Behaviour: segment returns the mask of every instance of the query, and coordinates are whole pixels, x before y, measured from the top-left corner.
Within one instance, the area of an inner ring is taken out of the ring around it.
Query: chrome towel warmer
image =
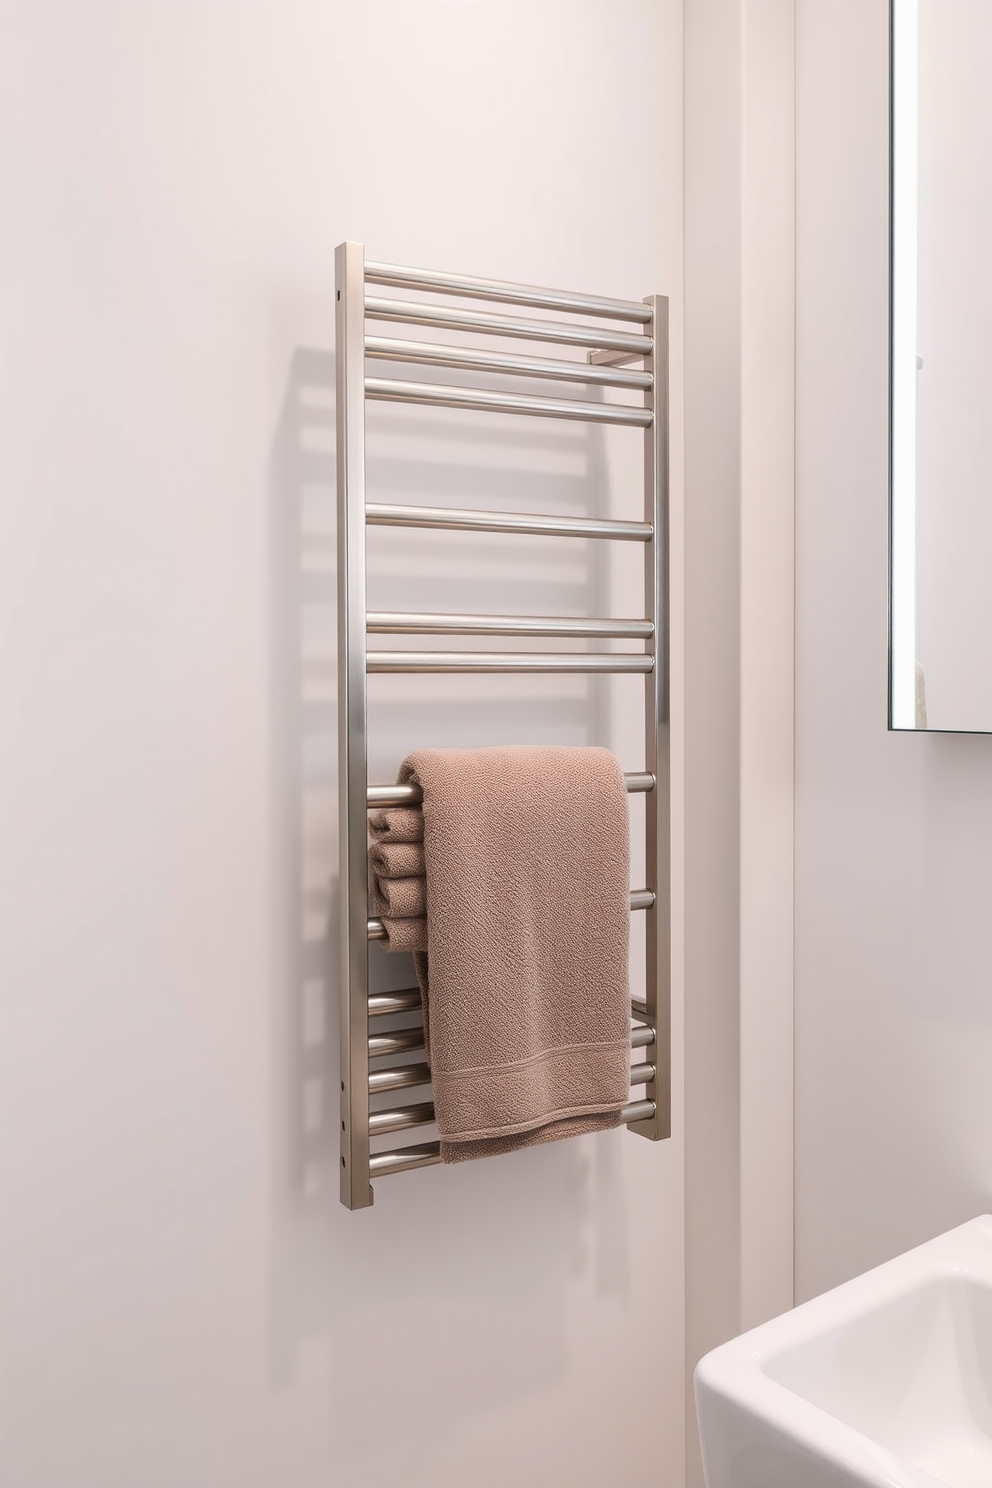
[[[631,908],[647,914],[645,995],[632,1000],[632,1049],[649,1051],[631,1068],[631,1085],[645,1091],[622,1112],[629,1129],[654,1141],[670,1136],[670,788],[668,706],[668,300],[660,295],[632,302],[365,261],[363,245],[347,242],[336,249],[336,297],[340,868],[341,1201],[352,1210],[373,1204],[372,1179],[441,1161],[437,1141],[372,1153],[369,1139],[432,1123],[434,1112],[428,1100],[373,1113],[369,1095],[430,1084],[426,1062],[373,1069],[371,1061],[423,1049],[421,1028],[375,1033],[377,1018],[420,1008],[418,988],[369,995],[368,944],[383,935],[381,922],[368,916],[367,811],[384,805],[417,803],[414,788],[369,784],[367,776],[366,699],[368,672],[641,672],[645,682],[645,769],[626,776],[628,791],[646,793],[646,887],[631,893]],[[381,400],[589,421],[644,430],[644,521],[623,521],[367,503],[365,485],[365,400]],[[366,612],[366,525],[545,535],[642,543],[645,554],[645,616],[617,619]],[[644,407],[366,376],[367,358],[641,391]],[[607,637],[641,641],[644,650],[618,653],[367,650],[367,633],[454,636]],[[382,337],[367,334],[369,320],[584,348],[586,361]],[[369,295],[368,285],[435,293],[456,306]],[[533,318],[520,310],[561,312],[588,317],[586,324]],[[472,308],[465,301],[492,301],[513,309],[496,312]]]

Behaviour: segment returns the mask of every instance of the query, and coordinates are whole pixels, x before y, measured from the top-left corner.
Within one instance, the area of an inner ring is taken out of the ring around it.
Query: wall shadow
[[[375,1430],[378,1402],[353,1382],[381,1366],[381,1327],[389,1326],[391,1365],[409,1364],[411,1384],[390,1435],[441,1429],[460,1410],[495,1410],[502,1399],[547,1388],[564,1370],[566,1290],[576,1274],[595,1264],[599,1293],[627,1293],[629,1248],[615,1133],[536,1148],[509,1158],[410,1173],[378,1182],[374,1209],[349,1215],[338,1202],[338,1061],[334,359],[328,352],[302,348],[291,361],[271,455],[271,645],[273,797],[273,1163],[268,1372],[274,1389],[294,1378],[302,1345],[322,1335],[337,1335],[341,1376],[332,1409],[348,1413],[348,1435]],[[371,405],[368,412],[368,499],[609,516],[609,463],[603,430],[582,424]],[[607,543],[369,529],[369,608],[609,614],[611,581]],[[610,681],[607,677],[371,677],[369,702],[370,780],[388,781],[413,747],[517,743],[610,744]],[[372,947],[369,972],[379,990],[413,983],[412,964]],[[444,1347],[433,1350],[423,1331],[427,1319],[444,1319]],[[430,1389],[422,1383],[425,1350],[430,1359]],[[409,638],[414,649],[436,643]]]

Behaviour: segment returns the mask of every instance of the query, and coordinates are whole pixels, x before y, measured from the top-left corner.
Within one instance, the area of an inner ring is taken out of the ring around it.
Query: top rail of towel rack
[[[651,310],[644,303],[557,290],[496,280],[491,280],[440,271],[365,261],[365,282],[417,290],[422,290],[545,309],[570,311],[614,319],[646,323],[651,320]]]

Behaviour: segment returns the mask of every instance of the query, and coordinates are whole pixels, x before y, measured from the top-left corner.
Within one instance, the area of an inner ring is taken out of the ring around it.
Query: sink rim
[[[969,1279],[992,1289],[992,1214],[983,1214],[889,1260],[710,1351],[696,1366],[694,1378],[700,1420],[707,1414],[707,1396],[723,1399],[754,1418],[781,1438],[878,1488],[946,1488],[944,1481],[892,1451],[764,1372],[771,1359],[914,1293],[927,1284],[945,1279]]]

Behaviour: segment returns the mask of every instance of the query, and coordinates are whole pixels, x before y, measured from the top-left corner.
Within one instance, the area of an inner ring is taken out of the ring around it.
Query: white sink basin
[[[696,1367],[695,1386],[707,1488],[846,1488],[855,1484],[878,1488],[992,1488],[992,1217],[983,1215],[713,1350]]]

